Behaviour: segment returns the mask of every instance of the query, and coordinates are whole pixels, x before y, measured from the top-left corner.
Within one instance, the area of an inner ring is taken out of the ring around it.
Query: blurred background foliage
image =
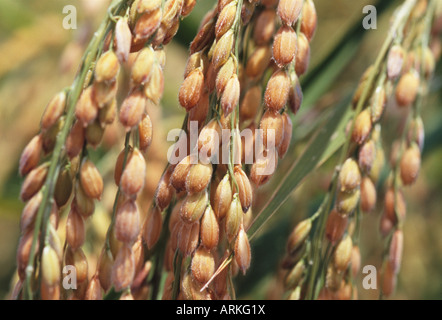
[[[84,49],[104,14],[109,0],[0,0],[0,218],[0,297],[6,298],[15,277],[15,254],[20,233],[19,224],[23,203],[18,199],[22,179],[18,174],[18,160],[23,147],[39,129],[39,121],[46,104],[55,93],[72,83]],[[390,16],[399,1],[335,0],[315,0],[318,16],[318,28],[311,47],[312,57],[309,73],[302,79],[305,98],[301,113],[294,118],[294,138],[290,153],[280,164],[277,173],[261,191],[254,210],[259,210],[286,170],[304,149],[313,130],[322,124],[320,120],[327,116],[331,110],[351,96],[363,72],[375,58],[388,29]],[[416,184],[404,190],[407,201],[407,219],[404,227],[405,241],[403,262],[394,299],[442,299],[442,222],[440,193],[442,189],[442,75],[440,62],[422,114],[426,136],[421,174]],[[283,256],[287,237],[296,222],[311,214],[317,209],[328,186],[336,159],[332,157],[319,169],[311,173],[252,242],[252,265],[246,276],[236,278],[239,298],[264,299],[274,298],[276,293],[271,287],[275,282],[278,266]],[[154,187],[164,167],[167,149],[171,143],[164,144],[167,132],[173,128],[180,128],[185,113],[176,100],[188,54],[188,48],[204,15],[214,4],[216,0],[200,0],[191,15],[184,19],[175,40],[166,47],[167,61],[165,69],[165,91],[161,109],[155,118],[154,129],[157,144],[148,162],[148,177]],[[382,195],[375,212],[364,216],[360,243],[363,265],[371,264],[380,268],[383,244],[378,231],[379,220],[382,208]],[[387,156],[393,140],[399,135],[399,122],[404,112],[392,106],[382,118],[384,145]],[[112,172],[116,153],[105,153],[114,144],[118,144],[119,127],[106,133],[102,147],[94,155],[102,158],[101,166]],[[376,4],[378,11],[377,30],[362,30],[363,7],[368,4]],[[63,30],[63,6],[76,5],[78,17],[78,30]],[[363,290],[361,273],[357,282],[360,299],[377,299],[378,290]],[[92,224],[98,233],[106,231],[105,219]],[[113,186],[108,188],[109,200],[113,198],[115,190]]]

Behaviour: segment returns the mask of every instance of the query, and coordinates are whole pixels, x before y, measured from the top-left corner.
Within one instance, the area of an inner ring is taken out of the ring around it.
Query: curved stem
[[[32,283],[31,284],[34,273],[34,265],[35,251],[39,234],[42,226],[47,225],[48,219],[43,218],[49,216],[51,207],[51,199],[53,194],[57,176],[60,170],[60,160],[65,142],[68,135],[74,119],[75,107],[84,85],[88,72],[95,61],[99,47],[103,40],[106,34],[106,28],[110,22],[109,17],[106,17],[95,34],[88,47],[82,59],[83,62],[76,78],[69,91],[67,102],[67,112],[64,126],[57,137],[56,143],[53,151],[47,176],[42,192],[42,201],[37,214],[34,229],[33,237],[28,264],[26,270],[26,275],[24,283],[24,299],[33,299]],[[117,4],[124,3],[124,0],[113,0],[109,8],[115,8]]]

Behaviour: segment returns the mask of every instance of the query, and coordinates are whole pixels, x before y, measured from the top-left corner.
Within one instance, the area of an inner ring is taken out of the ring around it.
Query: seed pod
[[[285,71],[281,69],[275,72],[268,81],[264,97],[266,106],[270,109],[274,111],[278,111],[284,107],[287,103],[290,89],[290,79],[288,75]]]
[[[390,48],[387,59],[387,74],[388,78],[393,80],[397,78],[401,73],[403,65],[405,53],[403,48],[398,44],[395,44]]]
[[[71,205],[71,209],[68,215],[66,225],[66,240],[69,245],[74,249],[76,249],[82,246],[85,240],[85,229],[84,222],[82,217],[77,210],[75,205]]]
[[[158,105],[162,96],[164,89],[164,76],[163,71],[160,65],[158,64],[154,64],[152,68],[150,80],[144,85],[144,93],[147,98],[151,100],[154,104]]]
[[[227,238],[230,243],[234,240],[238,233],[243,222],[243,213],[239,199],[237,194],[235,194],[226,215],[225,226],[225,230]]]
[[[299,82],[299,78],[298,80],[297,76],[289,91],[288,105],[293,114],[296,114],[300,108],[302,103],[303,97],[302,89]]]
[[[303,274],[305,270],[305,264],[304,260],[300,260],[294,267],[287,275],[284,282],[285,286],[286,289],[290,289],[295,288],[298,286],[299,282],[302,278]]]
[[[278,15],[281,19],[283,23],[288,25],[290,26],[294,24],[298,19],[300,15],[303,3],[303,1],[299,0],[280,0],[278,4],[277,11]]]
[[[58,119],[58,120],[54,125],[47,130],[42,132],[43,136],[43,140],[42,147],[45,155],[52,152],[55,146],[57,137],[59,133],[63,127],[65,123],[65,117],[63,116]]]
[[[255,118],[259,108],[262,94],[261,86],[255,85],[246,90],[243,98],[240,104],[240,117],[242,121],[251,120]]]
[[[204,86],[205,86],[208,93],[211,94],[214,90],[216,86],[216,79],[217,73],[218,71],[214,68],[213,63],[209,63],[208,68],[207,66],[207,71],[205,75],[205,81]]]
[[[112,286],[111,279],[113,261],[112,256],[110,251],[103,249],[100,256],[97,269],[98,269],[98,275],[101,286],[106,291]]]
[[[247,61],[246,67],[245,71],[247,76],[251,78],[260,78],[269,64],[272,56],[272,52],[270,47],[266,45],[258,46],[252,54]]]
[[[375,89],[375,90],[371,100],[371,105],[370,109],[371,113],[371,122],[374,123],[379,121],[384,111],[386,104],[387,99],[386,98],[386,92],[384,86],[380,86]]]
[[[337,243],[341,239],[347,228],[348,224],[348,215],[342,215],[334,208],[330,213],[327,219],[325,233],[326,237],[333,245]]]
[[[413,143],[417,144],[421,152],[422,152],[424,144],[424,137],[425,135],[423,122],[421,117],[416,117],[418,118],[413,118],[413,119],[410,124],[407,135],[407,141],[408,145],[412,145]]]
[[[60,285],[58,284],[51,285],[51,286],[47,284],[43,281],[41,284],[40,291],[41,300],[60,300]]]
[[[134,260],[133,253],[130,246],[124,245],[119,251],[116,257],[114,265],[112,269],[112,282],[116,291],[121,291],[125,288],[130,286],[134,278],[135,268],[135,264]]]
[[[361,180],[361,176],[357,162],[353,158],[348,158],[343,164],[338,177],[340,189],[343,192],[351,192],[360,185]]]
[[[263,45],[269,43],[272,37],[275,30],[275,23],[276,13],[274,9],[265,9],[257,16],[254,29],[253,38],[255,42],[258,46]]]
[[[351,192],[345,192],[341,191],[338,193],[337,200],[337,205],[336,207],[340,214],[345,215],[350,214],[356,207],[359,202],[360,196],[360,190],[356,189]]]
[[[155,193],[155,203],[160,210],[161,211],[168,207],[171,201],[174,194],[174,190],[172,186],[170,184],[170,178],[173,171],[171,166],[166,171],[161,178]]]
[[[209,108],[209,94],[206,90],[200,98],[200,99],[197,105],[190,110],[189,115],[189,128],[190,126],[191,121],[197,121],[198,123],[198,128],[200,129],[204,124],[208,114]]]
[[[262,117],[260,123],[260,129],[262,129],[262,135],[263,133],[262,139],[264,148],[279,148],[282,142],[284,134],[284,124],[283,117],[278,112],[274,112],[271,110],[267,110]],[[272,142],[272,137],[274,137],[274,145],[272,145],[273,141]]]
[[[99,275],[94,275],[88,285],[85,296],[85,300],[101,300],[103,299],[102,294],[102,290],[98,276]]]
[[[135,3],[136,7],[138,13],[150,12],[155,10],[161,6],[161,0],[141,0]]]
[[[295,59],[296,63],[295,68],[296,74],[299,76],[303,75],[307,70],[309,65],[310,59],[310,45],[308,40],[304,33],[300,33],[298,36],[298,39],[296,55]]]
[[[254,13],[257,2],[253,2],[253,0],[252,1],[246,2],[244,4],[241,9],[241,21],[243,25],[247,25],[250,21]]]
[[[374,185],[372,181],[369,177],[363,177],[360,188],[361,192],[361,208],[363,212],[371,212],[374,208],[376,204],[377,195],[375,186]]]
[[[59,174],[55,187],[54,192],[54,196],[55,202],[59,208],[63,207],[68,201],[72,192],[73,185],[72,183],[72,179],[70,173],[68,169],[63,169]]]
[[[213,254],[208,250],[203,247],[199,247],[195,252],[192,258],[191,265],[192,278],[201,283],[205,283],[211,278],[215,271],[215,262]]]
[[[115,28],[115,53],[120,63],[126,62],[128,59],[130,51],[132,39],[132,35],[126,18],[122,18],[117,21]]]
[[[362,144],[367,138],[371,131],[372,127],[370,111],[368,108],[364,110],[356,117],[354,125],[354,129],[352,133],[352,140],[358,144]]]
[[[172,28],[173,23],[178,19],[182,10],[184,2],[183,0],[167,0],[165,4],[164,5],[164,11],[162,19],[162,24],[168,29]]]
[[[232,26],[235,19],[236,14],[236,10],[237,4],[234,2],[230,2],[229,4],[225,6],[219,14],[215,25],[215,35],[217,40],[221,38]]]
[[[40,159],[42,148],[42,135],[40,134],[33,137],[30,141],[25,147],[21,155],[19,162],[19,172],[22,177],[27,174],[37,166]]]
[[[190,47],[190,53],[192,54],[201,50],[212,42],[215,37],[215,21],[212,19],[210,19],[206,22],[205,22],[199,30],[193,41],[191,42]]]
[[[96,148],[100,143],[103,137],[104,133],[104,129],[99,122],[100,121],[96,121],[89,125],[86,129],[85,134],[86,140],[92,147]]]
[[[170,181],[171,185],[175,188],[177,192],[180,192],[184,190],[186,185],[186,179],[191,167],[191,156],[189,155],[181,160],[175,167],[171,176]]]
[[[133,150],[131,146],[129,146],[128,150],[124,149],[121,151],[117,158],[117,159],[114,172],[114,180],[116,185],[119,186],[123,169],[123,165],[125,157],[126,156],[126,166],[132,156]],[[126,154],[126,152],[127,153],[127,157]]]
[[[229,115],[234,109],[238,105],[240,96],[240,84],[238,78],[236,74],[233,74],[233,75],[227,83],[224,91],[221,98],[220,104],[223,111],[224,115]]]
[[[347,269],[351,259],[352,250],[353,246],[351,238],[348,234],[344,239],[343,238],[337,246],[334,255],[334,265],[338,271],[343,272]]]
[[[120,67],[119,63],[118,58],[115,53],[111,50],[109,50],[100,56],[100,57],[97,61],[94,72],[95,78],[94,80],[100,82],[113,80],[117,76]]]
[[[413,144],[404,152],[400,161],[400,173],[401,179],[404,185],[409,185],[413,184],[416,180],[418,176],[420,170],[421,162],[421,157],[420,150],[417,144]]]
[[[415,100],[419,89],[419,85],[420,81],[419,76],[414,72],[410,71],[402,75],[396,87],[395,93],[397,104],[400,106],[407,106],[412,104]]]
[[[87,159],[82,163],[80,170],[80,179],[81,185],[84,191],[87,196],[93,199],[100,199],[103,191],[103,181],[101,176],[98,170],[93,163],[93,162]]]
[[[131,129],[139,124],[142,119],[146,106],[146,98],[143,93],[140,89],[135,89],[126,97],[122,104],[120,109],[119,116],[120,121],[126,129],[126,132],[130,131]]]
[[[402,230],[398,229],[393,234],[390,245],[389,254],[389,262],[392,268],[396,274],[399,273],[400,268],[401,264],[403,248],[403,234]]]
[[[155,59],[155,54],[151,47],[146,47],[139,52],[133,64],[131,71],[131,79],[135,85],[142,84],[148,82],[151,76],[154,63]]]
[[[148,114],[143,114],[142,118],[139,124],[138,125],[139,138],[140,150],[145,153],[147,149],[150,145],[152,141],[152,134],[153,136],[152,129],[152,122]]]
[[[249,267],[251,262],[251,252],[250,245],[247,234],[244,230],[244,228],[242,224],[236,238],[234,250],[235,260],[239,267],[243,273],[244,274]]]
[[[78,211],[85,219],[92,215],[94,213],[95,207],[94,200],[86,195],[82,187],[81,188],[81,184],[77,184],[75,190],[75,195],[73,203]]]
[[[292,122],[287,112],[282,113],[283,127],[283,137],[281,143],[277,149],[279,158],[283,158],[287,152],[290,145],[292,134],[293,129],[292,126]]]
[[[376,147],[375,142],[371,139],[370,139],[363,144],[359,150],[358,159],[359,168],[363,171],[367,173],[370,173],[376,158]]]
[[[218,98],[221,97],[225,89],[227,84],[232,77],[236,71],[236,64],[233,58],[229,58],[225,64],[220,68],[216,76],[215,84],[216,88],[217,96]]]
[[[127,200],[124,204],[120,205],[117,210],[115,220],[115,235],[118,240],[123,242],[129,244],[133,243],[136,239],[139,233],[140,229],[140,216],[139,211],[137,205],[134,200]]]
[[[76,117],[83,124],[84,128],[95,120],[98,114],[98,106],[93,98],[93,94],[92,85],[84,89],[76,105],[75,113]]]
[[[36,216],[40,206],[42,198],[42,192],[38,192],[38,193],[33,196],[32,196],[23,209],[21,217],[20,226],[22,232],[23,234],[26,230],[31,229],[35,221]]]
[[[274,150],[268,150],[263,153],[268,154],[264,157],[260,155],[256,155],[256,159],[251,168],[250,175],[250,179],[255,185],[260,186],[268,182],[272,176],[276,168],[278,163],[277,152]]]
[[[396,286],[397,278],[397,276],[395,272],[394,273],[394,268],[388,260],[385,266],[384,273],[384,274],[382,278],[382,291],[383,295],[387,297],[391,295],[394,291]]]
[[[92,96],[96,104],[100,110],[98,112],[98,117],[99,117],[101,109],[108,104],[109,104],[115,99],[118,87],[116,79],[111,81],[103,82],[98,82],[94,81],[92,85]]]
[[[218,151],[220,143],[220,139],[222,135],[222,130],[217,120],[218,119],[212,119],[203,127],[199,135],[198,140],[198,148],[200,155],[207,155],[207,157],[211,157],[213,155]],[[205,158],[201,160],[206,160]]]
[[[86,256],[81,248],[73,249],[73,248],[69,246],[66,248],[65,261],[65,265],[71,265],[75,267],[77,278],[77,283],[83,283],[88,280],[88,264]]]
[[[242,208],[243,212],[246,213],[249,209],[252,203],[253,197],[252,188],[249,180],[247,176],[240,166],[235,166],[234,171],[234,176],[238,185],[238,190],[237,190]]]
[[[433,73],[434,73],[436,62],[435,56],[433,54],[430,48],[428,46],[424,48],[424,50],[422,68],[423,68],[424,74],[427,79],[430,78]]]
[[[311,41],[315,33],[317,25],[317,14],[315,6],[313,1],[311,0],[306,0],[304,3],[302,10],[301,31],[301,32],[305,34],[308,40]]]
[[[184,0],[183,8],[182,9],[181,13],[181,17],[185,17],[191,13],[193,9],[196,4],[196,0]]]
[[[134,40],[138,42],[142,40],[150,38],[158,28],[161,22],[162,12],[161,8],[158,8],[150,12],[146,12],[141,15],[138,19],[136,23],[135,27],[133,31],[134,35]]]
[[[219,237],[219,225],[214,212],[211,206],[207,206],[207,207],[201,220],[200,231],[201,244],[208,250],[212,250],[214,248],[218,245]]]
[[[120,184],[122,190],[124,194],[130,196],[134,196],[140,192],[144,186],[145,181],[146,169],[146,163],[144,158],[138,148],[135,148],[132,153],[131,157],[128,160],[127,164],[122,174]]]
[[[211,180],[213,168],[212,169],[212,164],[204,164],[200,162],[200,163],[192,165],[186,178],[186,190],[188,194],[198,193],[206,189]]]
[[[45,163],[32,170],[26,177],[22,185],[20,193],[20,197],[23,201],[27,201],[37,193],[41,188],[45,182],[49,166],[49,163]]]
[[[406,211],[406,203],[403,194],[399,189],[395,192],[394,188],[390,187],[387,191],[385,195],[384,206],[384,211],[386,218],[392,222],[395,226],[399,221],[403,221],[405,219]]]
[[[47,130],[54,125],[63,114],[66,103],[66,93],[63,91],[61,91],[52,98],[48,104],[42,116],[41,121],[41,126],[42,130]]]
[[[184,73],[184,78],[185,78],[194,70],[200,67],[202,67],[204,71],[203,73],[204,75],[207,70],[205,70],[204,67],[208,68],[207,67],[203,61],[208,58],[204,55],[201,50],[190,55],[187,61]],[[206,61],[208,64],[207,60]]]
[[[195,69],[186,77],[180,89],[179,94],[179,101],[181,105],[188,111],[194,107],[199,101],[203,90],[204,80],[204,76],[201,69]]]
[[[162,218],[161,212],[158,208],[154,208],[149,212],[144,225],[143,236],[145,242],[149,250],[153,248],[158,241],[161,233],[163,223]]]
[[[154,52],[156,59],[157,65],[159,65],[161,69],[164,69],[166,62],[166,54],[164,48],[155,48]]]
[[[81,121],[76,121],[72,127],[68,136],[66,140],[66,152],[69,158],[72,159],[78,155],[81,151],[82,150],[85,138],[85,130],[83,125]]]
[[[290,254],[291,253],[295,252],[304,242],[308,236],[310,232],[312,225],[312,224],[310,219],[306,219],[298,223],[290,235],[287,242],[287,250]]]
[[[180,215],[183,221],[187,223],[192,224],[199,221],[205,211],[208,204],[208,194],[206,190],[204,192],[192,194],[187,196],[184,201],[181,207],[180,211]]]
[[[215,46],[212,59],[212,62],[215,69],[219,69],[222,65],[226,63],[232,51],[235,40],[233,30],[230,29],[218,40]]]
[[[20,239],[17,251],[17,267],[19,278],[22,280],[24,280],[26,276],[26,268],[28,264],[30,252],[33,240],[33,230],[30,229],[23,234]],[[36,248],[35,246],[35,251],[38,252],[39,243],[39,239],[37,239]]]
[[[356,245],[354,245],[352,249],[351,258],[351,266],[352,274],[353,278],[356,278],[359,272],[361,263],[361,256],[359,247]]]
[[[278,66],[281,68],[291,63],[295,57],[297,49],[297,38],[296,33],[291,26],[282,25],[278,31],[275,36],[273,44],[273,58]]]
[[[385,157],[383,149],[380,147],[376,147],[376,153],[375,158],[370,171],[369,173],[369,177],[371,178],[374,183],[378,180],[379,175],[382,170],[384,166],[385,161]]]
[[[232,191],[229,176],[230,175],[226,174],[221,181],[218,186],[217,186],[213,203],[213,208],[216,215],[219,220],[222,220],[226,215],[228,211],[232,201]]]
[[[291,290],[289,296],[288,294],[287,300],[296,300],[294,301],[300,300],[301,296],[301,287],[299,286],[298,285],[295,289]]]
[[[181,228],[178,239],[179,247],[180,251],[182,252],[184,256],[189,256],[194,252],[197,247],[199,240],[199,236],[200,224],[198,220],[196,223],[190,224],[186,223],[182,223]]]

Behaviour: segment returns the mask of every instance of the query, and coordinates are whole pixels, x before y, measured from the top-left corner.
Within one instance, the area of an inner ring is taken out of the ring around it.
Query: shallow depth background
[[[18,197],[22,180],[18,175],[17,165],[21,151],[30,138],[38,132],[40,117],[49,99],[57,92],[72,82],[84,48],[105,13],[107,0],[41,0],[37,1],[19,0],[1,0],[0,5],[0,176],[0,298],[7,298],[15,271],[15,256],[19,235],[19,221],[23,204]],[[441,68],[439,64],[434,83],[435,92],[428,97],[423,112],[426,134],[426,140],[421,174],[416,184],[405,190],[407,202],[407,218],[404,229],[405,238],[404,257],[396,295],[392,298],[407,299],[442,299],[442,239],[439,235],[442,228],[441,200],[442,168],[440,162],[442,155]],[[315,210],[326,187],[336,159],[331,159],[321,170],[310,175],[308,181],[300,187],[283,207],[278,217],[273,220],[253,244],[252,267],[246,277],[237,278],[239,298],[265,299],[270,297],[268,292],[284,250],[285,241],[294,224]],[[157,141],[165,141],[165,135],[170,128],[180,128],[184,113],[176,100],[188,52],[186,48],[193,37],[203,14],[213,5],[214,0],[200,0],[192,14],[183,21],[179,32],[173,42],[167,46],[166,85],[162,106],[154,126]],[[315,0],[320,22],[312,46],[311,68],[331,49],[354,22],[362,19],[362,7],[374,1],[334,0]],[[328,93],[317,103],[318,107],[333,108],[334,103],[354,90],[361,74],[374,59],[386,34],[388,18],[392,11],[392,6],[378,19],[378,29],[367,32],[361,46],[347,64]],[[377,210],[368,216],[364,216],[361,240],[362,264],[380,265],[381,245],[378,229],[381,205]],[[76,5],[78,15],[78,30],[66,30],[62,28],[62,8],[68,4]],[[167,148],[163,146],[156,149],[159,154],[150,172],[154,183],[159,177],[157,171],[161,173]],[[375,290],[369,292],[360,288],[359,295],[360,299],[376,299],[379,293]],[[292,157],[288,156],[282,164],[279,173],[295,159],[299,148],[292,146]],[[386,129],[387,141],[391,140],[397,132]],[[104,144],[114,142],[116,138],[110,134]],[[299,127],[308,126],[308,122],[300,122]],[[385,144],[387,155],[391,145]],[[277,177],[269,184],[276,185]],[[113,157],[107,166],[112,166]],[[114,194],[112,188],[108,194]]]

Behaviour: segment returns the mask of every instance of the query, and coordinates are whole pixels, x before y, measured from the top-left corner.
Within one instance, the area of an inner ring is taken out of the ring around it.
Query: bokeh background
[[[18,174],[18,159],[23,148],[32,136],[38,132],[41,114],[50,98],[73,81],[83,51],[104,14],[109,0],[0,0],[0,259],[0,298],[7,299],[16,275],[15,255],[20,234],[19,223],[24,204],[18,199],[22,179]],[[403,262],[394,299],[442,299],[442,196],[442,121],[441,66],[439,62],[431,90],[423,109],[426,137],[421,174],[416,184],[405,190],[407,202],[407,219],[404,227],[405,241]],[[378,18],[378,29],[365,32],[361,31],[362,9],[366,4],[376,4],[375,0],[315,0],[319,18],[317,31],[312,44],[311,71],[316,66],[324,66],[324,58],[340,43],[344,43],[352,29],[361,34],[347,46],[346,53],[333,70],[333,80],[320,95],[306,93],[306,102],[302,108],[308,111],[295,124],[295,140],[290,153],[282,163],[277,175],[263,191],[264,196],[277,183],[279,174],[294,161],[305,145],[306,139],[302,133],[308,131],[310,118],[332,107],[355,91],[360,75],[375,57],[386,34],[391,13],[399,1],[382,0],[382,11]],[[252,243],[253,255],[251,268],[246,276],[237,278],[238,298],[265,299],[274,297],[271,290],[279,264],[284,252],[285,242],[294,224],[315,211],[327,187],[336,159],[331,158],[321,169],[311,174]],[[175,40],[166,47],[167,59],[165,70],[166,87],[161,109],[154,111],[155,143],[148,162],[148,175],[153,189],[164,167],[167,147],[164,143],[168,129],[181,127],[184,114],[176,99],[188,53],[187,49],[205,12],[214,5],[215,0],[199,0],[194,12],[183,21]],[[378,227],[382,204],[379,203],[377,210],[363,219],[361,241],[362,265],[371,264],[379,267],[382,248]],[[112,171],[115,155],[109,146],[118,143],[119,127],[106,134],[103,145],[95,157],[101,157],[101,167]],[[78,30],[63,30],[63,6],[76,5],[78,17]],[[397,125],[389,125],[385,131],[386,153],[390,150],[392,140],[399,134]],[[98,233],[105,232],[107,212],[104,206],[101,219],[93,222]],[[360,287],[359,299],[377,299],[378,290],[366,291]],[[384,122],[403,116],[399,110],[392,109],[387,112]],[[109,187],[106,194],[111,199],[116,189]]]

